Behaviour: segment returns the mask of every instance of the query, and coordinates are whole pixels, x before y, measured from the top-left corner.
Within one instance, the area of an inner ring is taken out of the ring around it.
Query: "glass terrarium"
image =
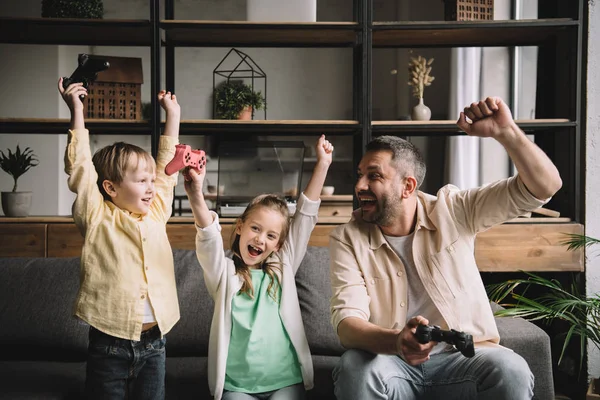
[[[218,186],[216,210],[221,217],[236,217],[242,214],[251,200],[258,195],[265,193],[277,194],[286,198],[291,215],[295,212],[295,207],[301,190],[300,186],[301,182],[304,157],[304,143],[295,141],[260,141],[247,143],[241,142],[222,142],[219,147],[218,176]]]

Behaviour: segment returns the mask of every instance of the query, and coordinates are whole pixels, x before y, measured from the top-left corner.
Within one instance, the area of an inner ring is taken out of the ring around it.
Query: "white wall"
[[[586,235],[600,239],[600,203],[597,199],[600,195],[600,143],[600,6],[599,2],[589,1],[589,25],[587,79],[587,130],[586,134],[585,203],[585,225]],[[600,258],[597,251],[587,253],[586,262],[586,276],[587,288],[586,292],[588,296],[600,296]],[[588,372],[591,377],[600,377],[600,351],[590,343],[588,347]]]

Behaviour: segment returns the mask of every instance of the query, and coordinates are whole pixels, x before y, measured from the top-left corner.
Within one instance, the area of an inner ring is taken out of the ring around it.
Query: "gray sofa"
[[[79,258],[1,258],[0,263],[0,377],[0,399],[81,399],[84,385],[88,326],[71,316],[73,301],[77,291],[79,275]],[[202,274],[194,252],[186,250],[174,250],[181,319],[167,337],[167,371],[166,386],[168,399],[210,399],[206,376],[209,329],[213,304],[205,289]],[[315,388],[309,392],[309,399],[334,399],[331,372],[343,350],[329,323],[329,256],[327,248],[310,247],[297,276],[298,291],[308,338],[313,355],[315,374]],[[554,399],[549,339],[545,332],[534,325],[521,319],[497,319],[503,345],[513,349],[527,360],[536,378],[536,398],[542,400]]]

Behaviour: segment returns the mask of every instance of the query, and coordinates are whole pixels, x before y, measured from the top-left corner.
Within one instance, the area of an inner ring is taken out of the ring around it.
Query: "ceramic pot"
[[[431,111],[429,107],[424,104],[423,98],[419,98],[419,103],[414,107],[413,108],[411,114],[411,119],[417,121],[426,121],[430,120],[431,116]]]
[[[31,206],[32,200],[32,192],[1,192],[1,199],[2,209],[4,213],[7,217],[28,217]]]
[[[253,108],[250,106],[246,106],[240,112],[238,116],[238,120],[252,120],[252,114]]]

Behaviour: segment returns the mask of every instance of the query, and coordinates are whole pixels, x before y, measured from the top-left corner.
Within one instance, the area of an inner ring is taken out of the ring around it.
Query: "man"
[[[350,222],[337,228],[330,237],[332,298],[331,303],[332,323],[346,351],[334,371],[335,393],[339,400],[366,399],[466,399],[473,398],[521,400],[533,397],[533,376],[525,360],[514,352],[498,345],[499,335],[474,256],[475,234],[535,209],[546,203],[563,185],[558,171],[549,159],[516,125],[506,104],[500,98],[488,98],[465,108],[456,124],[469,135],[494,138],[503,145],[518,170],[518,175],[483,187],[463,190],[447,184],[434,196],[418,191],[427,171],[419,151],[410,143],[397,137],[381,136],[369,143],[358,168],[358,180],[355,189],[360,206]],[[475,357],[469,358],[445,343],[419,344],[414,335],[418,324],[433,325],[472,334],[476,349]]]

